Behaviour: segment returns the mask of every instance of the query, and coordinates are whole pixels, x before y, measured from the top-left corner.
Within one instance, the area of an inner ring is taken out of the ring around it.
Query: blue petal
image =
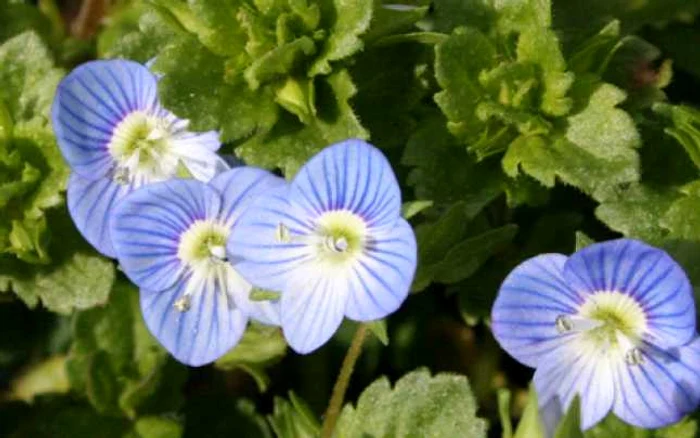
[[[52,122],[59,146],[64,157],[75,172],[88,179],[95,179],[105,176],[112,168],[113,162],[107,147],[111,140],[114,128],[128,114],[135,111],[152,109],[156,104],[156,80],[146,67],[132,61],[120,60],[101,61],[88,62],[76,68],[62,80],[58,87],[52,108]]]
[[[337,330],[342,321],[348,295],[347,284],[347,278],[341,278],[325,275],[312,268],[290,279],[281,299],[281,314],[283,333],[291,348],[298,353],[305,354],[312,352],[327,342]]]
[[[570,335],[561,335],[556,328],[557,316],[576,313],[582,301],[581,297],[568,287],[561,274],[568,257],[558,254],[545,254],[527,260],[519,265],[510,273],[502,284],[492,310],[492,329],[497,340],[508,353],[522,363],[532,367],[537,367],[540,360],[552,347],[552,343],[557,344]]]
[[[170,180],[170,181],[143,186],[127,196],[118,204],[110,224],[113,244],[122,268],[127,276],[141,288],[156,291],[160,291],[171,287],[182,276],[184,267],[177,255],[180,236],[197,221],[217,218],[221,203],[220,196],[217,191],[196,180]]]
[[[220,216],[221,220],[232,226],[248,205],[252,202],[254,198],[267,191],[273,188],[283,187],[285,184],[284,179],[276,176],[269,172],[261,169],[250,167],[238,167],[226,171],[216,176],[209,184],[220,192],[222,197],[222,204]]]
[[[341,142],[324,149],[303,166],[291,184],[291,199],[298,204],[312,217],[318,216],[321,212],[344,209],[354,212],[365,219],[369,227],[391,226],[400,217],[401,197],[398,183],[391,167],[385,156],[376,148],[361,140],[354,139]]]
[[[110,178],[101,178],[97,180],[91,180],[85,179],[73,172],[68,180],[67,195],[67,202],[70,215],[77,228],[86,240],[102,254],[115,259],[116,255],[113,247],[109,227],[109,222],[116,204],[131,190],[129,186],[117,184]]]
[[[698,405],[700,394],[700,339],[696,339],[690,344],[664,352],[651,348],[646,351],[644,362],[639,365],[629,366],[623,363],[618,369],[617,381],[619,390],[613,409],[614,413],[625,422],[637,426],[647,428],[657,428],[675,423],[694,410]]]
[[[306,235],[312,231],[312,223],[287,201],[288,195],[287,185],[270,190],[255,198],[238,219],[232,229],[227,244],[227,254],[238,272],[254,285],[261,288],[280,292],[288,283],[287,278],[313,258],[308,244],[301,242],[282,242],[277,237],[280,224],[284,224],[292,235]]]
[[[603,419],[610,411],[613,406],[615,395],[615,378],[613,360],[619,360],[619,358],[610,359],[604,351],[597,351],[573,338],[568,342],[555,347],[551,352],[543,357],[534,377],[534,381],[538,394],[540,406],[544,406],[553,399],[559,400],[567,412],[576,395],[580,395],[581,409],[581,426],[584,431],[593,426]]]
[[[564,269],[564,277],[574,290],[584,293],[593,293],[599,291],[618,291],[626,293],[635,298],[645,311],[649,328],[650,341],[663,348],[671,347],[685,344],[694,336],[696,320],[691,284],[683,270],[666,252],[635,240],[627,239],[619,239],[589,246],[577,252],[570,257]]]
[[[382,318],[397,310],[407,296],[415,273],[417,252],[415,236],[411,227],[405,220],[400,219],[393,228],[384,232],[372,235],[373,244],[358,261],[354,268],[354,274],[351,278],[349,296],[345,316],[358,321],[369,321]]]
[[[236,345],[244,332],[248,317],[231,303],[230,298],[218,288],[218,284],[212,281],[203,282],[192,294],[189,311],[181,312],[174,307],[175,301],[182,297],[187,283],[192,279],[188,277],[169,290],[155,292],[141,289],[141,307],[145,322],[151,332],[159,341],[178,361],[191,366],[200,366],[213,362]]]

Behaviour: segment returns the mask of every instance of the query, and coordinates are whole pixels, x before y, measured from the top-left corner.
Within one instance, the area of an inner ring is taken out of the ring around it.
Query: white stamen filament
[[[601,321],[584,317],[577,315],[560,315],[556,318],[555,325],[560,334],[569,332],[578,333],[588,331],[602,326],[604,323]]]

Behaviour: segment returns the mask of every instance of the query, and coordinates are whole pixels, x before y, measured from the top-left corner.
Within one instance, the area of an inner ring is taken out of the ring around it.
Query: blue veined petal
[[[232,304],[230,297],[221,291],[217,283],[211,279],[202,280],[196,285],[187,285],[188,281],[196,281],[189,276],[170,289],[155,292],[141,289],[141,308],[147,327],[163,346],[180,362],[193,366],[200,366],[213,362],[236,345],[244,332],[248,319],[245,313]],[[189,287],[192,293],[189,310],[183,312],[175,308],[175,303]]]
[[[417,252],[415,236],[411,227],[405,220],[399,219],[393,228],[372,235],[372,245],[358,260],[354,267],[354,275],[350,275],[349,294],[345,316],[358,321],[370,321],[384,317],[398,309],[407,296],[415,273]]]
[[[273,301],[251,301],[250,296],[252,285],[238,273],[233,265],[228,264],[223,274],[222,281],[225,285],[226,292],[232,300],[232,304],[238,308],[245,314],[252,319],[263,324],[279,326],[281,324],[280,319],[279,300]]]
[[[556,328],[556,320],[561,315],[575,314],[582,301],[581,297],[565,283],[561,273],[568,257],[558,254],[545,254],[528,259],[515,268],[506,278],[502,284],[492,310],[492,330],[497,340],[508,353],[522,363],[536,368],[542,357],[552,348],[552,343],[557,344],[571,336],[560,334]]]
[[[312,231],[312,224],[309,218],[300,213],[298,209],[288,202],[288,187],[284,185],[267,191],[253,200],[238,219],[232,229],[227,244],[227,254],[238,272],[257,287],[280,292],[287,283],[287,278],[312,258],[311,250],[305,242],[294,241],[295,236],[306,235]],[[280,223],[291,237],[286,241],[280,240]]]
[[[114,128],[129,113],[140,110],[148,110],[156,106],[156,80],[146,67],[132,61],[120,60],[101,60],[86,63],[76,68],[62,80],[58,87],[52,107],[52,124],[63,156],[75,172],[88,179],[95,179],[106,176],[114,164],[107,148],[111,140]]]
[[[557,397],[552,397],[549,401],[550,402],[540,403],[539,412],[544,428],[545,438],[553,438],[559,423],[564,414],[561,402]]]
[[[591,344],[580,342],[575,338],[570,338],[569,342],[560,344],[543,356],[534,377],[535,386],[538,394],[540,406],[544,406],[553,399],[558,400],[567,412],[576,395],[580,395],[581,419],[581,426],[584,431],[601,421],[610,411],[613,406],[615,395],[615,381],[614,370],[616,363],[621,361],[620,357],[606,355],[605,351],[595,349]]]
[[[285,186],[285,180],[265,170],[251,167],[238,167],[224,172],[216,176],[209,184],[220,192],[222,197],[222,205],[220,219],[231,226],[234,224],[246,207],[256,197],[270,189]]]
[[[291,184],[291,198],[312,216],[316,216],[325,211],[347,209],[364,218],[369,227],[391,226],[400,217],[401,197],[400,190],[392,168],[384,155],[376,148],[362,140],[354,139],[341,142],[324,149],[303,166]]]
[[[652,347],[645,350],[643,363],[632,366],[621,364],[616,371],[617,388],[618,392],[613,409],[614,413],[625,422],[639,427],[655,428],[673,424],[697,408],[700,396],[700,339],[697,338],[689,344],[663,352]]]
[[[113,244],[121,266],[127,276],[141,288],[155,291],[159,291],[170,287],[181,277],[184,267],[177,254],[181,235],[192,225],[198,221],[217,218],[221,204],[220,195],[216,190],[196,180],[171,180],[164,182],[146,185],[128,195],[117,206],[110,224]]]
[[[308,266],[289,279],[289,283],[282,294],[281,303],[281,319],[284,336],[292,349],[298,353],[305,354],[312,352],[327,342],[337,330],[343,319],[348,293],[348,279],[343,274],[331,275],[323,270],[321,266]]]
[[[590,293],[598,291],[618,291],[626,293],[635,299],[645,311],[649,328],[650,341],[663,348],[686,344],[694,336],[696,320],[692,290],[692,286],[682,268],[664,251],[632,239],[619,239],[591,245],[577,252],[570,257],[564,269],[564,277],[573,289],[585,293]]]
[[[76,227],[87,241],[100,253],[111,258],[115,258],[116,254],[113,247],[109,227],[109,221],[112,216],[115,205],[131,190],[129,186],[121,185],[115,182],[110,178],[101,178],[97,180],[88,180],[72,172],[68,182],[67,193],[67,202],[70,215]]]

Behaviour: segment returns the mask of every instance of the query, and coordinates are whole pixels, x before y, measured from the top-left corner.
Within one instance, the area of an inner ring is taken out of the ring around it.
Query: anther
[[[278,242],[283,243],[289,243],[291,239],[290,238],[290,231],[288,227],[282,223],[279,223],[276,229],[275,233],[275,237]]]
[[[342,237],[338,238],[334,238],[333,236],[327,236],[325,243],[327,248],[334,252],[338,253],[345,252],[348,247],[348,243],[346,238]]]
[[[191,305],[191,303],[189,295],[184,295],[184,296],[178,299],[174,302],[173,307],[180,312],[185,312],[189,310]]]
[[[627,351],[625,355],[625,362],[629,365],[633,366],[642,364],[644,361],[644,357],[643,353],[640,349],[635,347]]]
[[[217,260],[222,261],[226,260],[226,252],[224,247],[219,245],[215,245],[217,246],[210,246],[209,249],[210,253],[213,258]]]
[[[556,328],[559,333],[566,333],[571,331],[574,329],[574,325],[572,321],[568,316],[564,315],[559,315],[556,319],[555,324]]]

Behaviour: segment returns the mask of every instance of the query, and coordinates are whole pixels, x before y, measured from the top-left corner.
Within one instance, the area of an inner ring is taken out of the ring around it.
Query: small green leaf
[[[277,300],[281,298],[281,294],[278,292],[261,289],[254,287],[251,291],[249,297],[251,301],[272,301]]]
[[[274,402],[274,409],[272,414],[268,416],[269,422],[278,438],[318,438],[320,431],[320,426],[305,403],[290,391],[290,398],[291,402],[279,397],[275,397]]]
[[[476,416],[477,405],[468,382],[464,376],[444,373],[432,376],[425,368],[408,374],[397,381],[393,388],[386,377],[378,379],[362,392],[355,406],[346,405],[341,413],[334,436],[338,438],[390,437],[397,438],[422,437],[453,437],[464,436],[472,438],[486,438],[487,423]]]
[[[577,231],[575,237],[576,235],[576,239],[575,250],[578,251],[590,245],[595,243],[595,241],[583,232],[581,231]]]
[[[329,28],[329,36],[325,41],[320,54],[310,68],[308,73],[310,77],[320,74],[329,74],[331,70],[330,63],[350,56],[362,49],[363,45],[360,36],[369,29],[373,8],[373,0],[326,0],[332,10],[333,21]]]
[[[153,416],[146,416],[138,419],[135,425],[135,430],[138,434],[140,438],[180,438],[183,434],[183,427],[176,420],[169,418]]]
[[[502,438],[513,438],[513,433],[510,410],[511,397],[511,393],[508,389],[500,388],[497,393],[498,400],[499,416],[501,422],[502,430],[503,428]]]
[[[266,368],[279,362],[286,353],[287,345],[279,328],[253,324],[252,323],[245,332],[241,340],[236,346],[215,362],[215,367],[225,370],[240,368],[249,373],[256,381],[261,392],[266,391],[269,384],[269,378],[265,372]]]
[[[433,201],[425,200],[417,200],[417,201],[404,202],[401,209],[402,213],[401,214],[404,219],[409,219],[426,209],[433,205]]]
[[[580,411],[580,396],[577,395],[570,404],[568,411],[560,421],[555,432],[554,438],[583,438],[584,436],[581,430],[580,419],[581,414]]]
[[[670,119],[671,125],[665,129],[665,132],[681,144],[696,167],[700,169],[700,111],[692,107],[681,105],[676,106],[660,103],[655,105],[653,109],[657,113]]]
[[[381,343],[385,346],[389,345],[389,337],[388,337],[386,320],[381,318],[380,320],[372,321],[365,323],[368,328],[377,338]]]
[[[513,438],[545,438],[545,429],[539,414],[539,406],[536,392],[533,384],[531,384],[528,393],[528,397],[523,414],[519,422]]]

